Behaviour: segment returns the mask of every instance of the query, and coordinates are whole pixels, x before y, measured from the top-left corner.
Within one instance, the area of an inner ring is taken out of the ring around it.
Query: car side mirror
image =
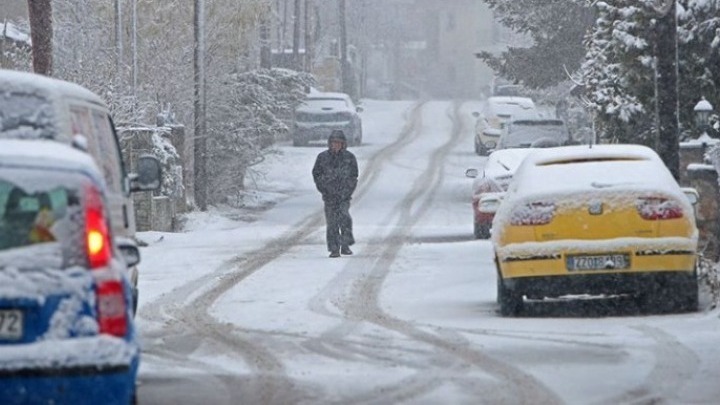
[[[136,243],[131,239],[122,237],[117,237],[115,241],[125,262],[127,267],[132,267],[136,265],[140,262],[140,252],[138,247]]]
[[[363,108],[358,106],[357,108],[356,106],[356,111],[359,113],[363,112],[364,110]]]
[[[698,191],[694,188],[690,187],[683,187],[682,190],[685,195],[690,203],[693,206],[697,204],[699,200],[699,195]]]
[[[474,168],[470,168],[465,171],[465,173],[466,177],[473,178],[474,178],[478,177],[479,173],[480,172],[476,169]]]
[[[130,189],[131,192],[142,191],[153,191],[159,189],[161,185],[161,179],[162,171],[160,163],[158,159],[151,155],[142,155],[137,160],[136,164],[137,173],[131,173],[129,177],[131,182]]]
[[[474,118],[478,118],[480,117],[480,113],[476,111],[474,111],[473,110],[472,115]]]

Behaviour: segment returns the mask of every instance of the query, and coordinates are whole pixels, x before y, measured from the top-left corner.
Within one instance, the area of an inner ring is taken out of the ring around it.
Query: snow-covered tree
[[[239,198],[244,188],[244,180],[248,169],[261,162],[277,139],[289,130],[282,118],[288,115],[305,97],[305,89],[315,83],[310,75],[283,69],[262,69],[244,73],[226,75],[223,81],[211,84],[208,94],[208,160],[208,203],[213,204],[223,203],[234,204],[242,203]]]
[[[655,55],[655,29],[657,14],[654,0],[607,0],[587,2],[593,4],[599,15],[592,32],[588,37],[586,59],[582,68],[582,80],[586,87],[586,95],[590,106],[596,113],[598,127],[606,140],[652,144],[655,124]],[[720,2],[716,0],[683,0],[678,2],[679,113],[681,126],[687,134],[693,132],[693,108],[702,95],[717,106],[719,102],[720,75],[716,68],[720,63]]]
[[[534,41],[531,47],[512,47],[498,56],[485,51],[480,54],[481,58],[501,76],[515,82],[520,82],[531,88],[550,87],[568,79],[568,72],[575,72],[581,65],[585,51],[583,41],[586,34],[592,26],[594,16],[593,9],[583,2],[575,0],[484,0],[493,10],[501,22],[518,33],[526,34]]]
[[[655,93],[653,39],[654,10],[648,5],[643,6],[643,1],[630,0],[594,1],[598,17],[592,32],[588,37],[586,60],[582,66],[582,75],[590,108],[596,112],[600,132],[606,140],[610,141],[651,143]]]

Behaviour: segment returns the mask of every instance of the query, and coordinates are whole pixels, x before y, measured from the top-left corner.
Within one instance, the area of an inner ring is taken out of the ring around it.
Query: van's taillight
[[[544,225],[550,223],[554,217],[555,209],[555,204],[548,202],[534,202],[516,207],[512,212],[510,220],[511,225],[520,226],[525,226]]]
[[[636,207],[639,214],[644,220],[661,220],[682,218],[684,216],[682,207],[678,202],[664,198],[658,197],[645,197],[643,198],[639,198],[636,202]]]
[[[108,227],[104,212],[104,206],[102,198],[99,191],[93,186],[86,187],[86,206],[85,211],[86,247],[88,260],[90,268],[95,269],[107,266],[111,258],[111,250]]]
[[[121,281],[115,280],[108,280],[106,281],[99,281],[96,292],[99,329],[101,334],[107,334],[115,336],[122,337],[126,335],[128,326],[128,321],[126,304],[123,285]]]

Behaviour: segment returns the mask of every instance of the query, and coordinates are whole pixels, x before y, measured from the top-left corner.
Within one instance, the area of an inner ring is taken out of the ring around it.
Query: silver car
[[[306,99],[296,110],[294,115],[293,146],[304,146],[313,141],[325,141],[333,130],[343,130],[350,146],[356,146],[362,144],[362,127],[361,118],[358,113],[362,112],[362,108],[356,106],[348,95],[343,93],[310,93]]]

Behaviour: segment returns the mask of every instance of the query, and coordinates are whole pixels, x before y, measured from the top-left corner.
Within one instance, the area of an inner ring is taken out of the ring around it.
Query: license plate
[[[629,255],[625,254],[611,254],[607,255],[596,255],[568,256],[566,260],[567,271],[590,270],[604,270],[625,269],[630,267]]]
[[[19,310],[0,310],[0,339],[18,339],[22,338],[23,330],[23,312]]]

